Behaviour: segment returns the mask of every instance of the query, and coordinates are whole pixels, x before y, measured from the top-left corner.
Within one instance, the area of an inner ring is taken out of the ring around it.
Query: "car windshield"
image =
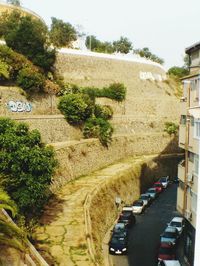
[[[138,207],[143,206],[143,202],[136,202],[132,205],[135,206],[140,206]]]
[[[175,238],[176,237],[176,233],[174,232],[164,232],[164,233],[163,237],[170,238]]]
[[[109,243],[114,244],[125,244],[125,238],[121,237],[112,237],[111,242]]]
[[[123,223],[119,223],[115,225],[114,230],[115,231],[121,231],[125,229],[125,225]]]
[[[147,192],[151,193],[155,193],[155,189],[153,188],[147,190],[149,191]]]
[[[127,217],[131,216],[132,212],[133,211],[123,211],[120,216],[121,217]]]
[[[164,176],[163,178],[160,178],[160,182],[167,182],[167,180]]]
[[[146,195],[142,195],[144,196],[139,197],[144,200],[148,200],[150,198]]]
[[[181,227],[181,223],[179,222],[172,221],[170,224],[170,226],[177,227]]]
[[[162,185],[160,184],[154,184],[155,187],[162,187]]]

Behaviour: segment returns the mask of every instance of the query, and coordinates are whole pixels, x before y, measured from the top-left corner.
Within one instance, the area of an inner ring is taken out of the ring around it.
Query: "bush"
[[[94,110],[94,114],[96,118],[102,118],[108,120],[106,119],[111,119],[113,115],[113,111],[111,107],[107,105],[101,106],[102,105],[97,105],[96,103]]]
[[[108,87],[107,88],[103,88],[102,92],[102,96],[105,97],[107,97],[120,102],[124,100],[125,100],[126,92],[126,86],[125,88],[124,84],[120,83],[114,83],[112,84]]]
[[[172,122],[167,122],[165,123],[165,127],[164,131],[168,133],[170,135],[175,134],[176,135],[178,131],[179,126],[176,124]]]
[[[6,64],[8,63],[6,63],[0,59],[0,80],[10,79],[9,78],[9,74],[10,76],[9,70],[9,66]]]
[[[50,80],[48,78],[45,82],[44,89],[45,92],[49,94],[53,94],[55,95],[59,93],[60,89],[59,85],[58,85]]]
[[[84,121],[92,115],[94,107],[94,103],[93,102],[88,95],[80,94],[68,94],[63,96],[62,96],[58,105],[59,110],[63,113],[66,119],[70,124],[75,125],[79,125],[83,124]]]
[[[110,142],[111,144],[112,138],[113,129],[109,122],[102,118],[91,118],[87,120],[84,126],[83,133],[84,137],[87,138],[99,138],[99,139],[102,144],[103,145],[107,147]]]
[[[22,87],[25,91],[32,91],[36,89],[38,90],[42,90],[45,84],[45,77],[40,73],[36,71],[33,71],[33,69],[27,68],[23,68],[23,69],[19,71],[19,73],[17,77],[17,84]]]
[[[27,125],[23,123],[18,123],[6,118],[0,118],[0,171],[1,173],[0,180],[7,192],[16,203],[21,213],[29,217],[40,214],[50,195],[49,187],[54,170],[57,163],[54,157],[54,150],[50,147],[45,147],[41,142],[40,133],[36,130],[30,131]]]

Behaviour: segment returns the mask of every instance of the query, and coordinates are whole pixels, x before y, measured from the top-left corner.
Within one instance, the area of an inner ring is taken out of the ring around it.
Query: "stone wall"
[[[126,158],[129,156],[139,155],[143,155],[164,153],[171,154],[179,151],[177,147],[177,139],[163,133],[155,133],[153,134],[138,134],[126,136],[121,135],[115,136],[113,138],[112,144],[107,148],[103,147],[97,139],[93,139],[62,143],[58,143],[52,144],[56,151],[57,157],[60,164],[58,168],[54,178],[51,186],[53,191],[57,190],[59,187],[71,180],[79,176],[88,174],[98,169],[100,169],[119,160]]]

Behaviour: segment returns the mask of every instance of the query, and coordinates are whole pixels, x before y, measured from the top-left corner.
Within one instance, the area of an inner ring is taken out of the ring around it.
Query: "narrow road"
[[[178,214],[176,210],[176,203],[177,185],[172,184],[163,192],[161,194],[158,199],[153,202],[151,206],[146,209],[143,214],[136,217],[137,221],[136,225],[130,230],[129,235],[129,249],[128,256],[112,256],[113,264],[116,266],[155,266],[157,257],[157,250],[159,242],[160,235],[165,228],[167,224],[172,218]]]

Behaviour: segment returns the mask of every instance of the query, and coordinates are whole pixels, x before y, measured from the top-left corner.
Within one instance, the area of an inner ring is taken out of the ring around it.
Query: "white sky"
[[[44,0],[40,1],[36,0],[21,0],[22,6],[30,9],[42,17],[49,26],[51,22],[51,17],[55,17],[61,19],[74,25],[82,25],[84,33],[95,35],[99,39],[103,41],[111,41],[116,40],[123,36],[127,37],[133,44],[134,48],[139,48],[148,47],[154,53],[165,60],[165,67],[168,68],[175,65],[182,66],[184,53],[185,48],[200,40],[200,0],[121,0],[57,0]]]

